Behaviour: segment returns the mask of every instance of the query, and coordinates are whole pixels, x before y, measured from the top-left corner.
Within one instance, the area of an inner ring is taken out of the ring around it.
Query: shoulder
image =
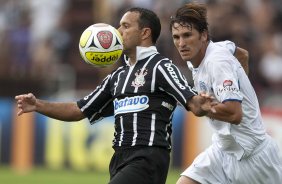
[[[156,54],[151,60],[149,63],[149,68],[158,68],[159,66],[163,66],[167,63],[172,63],[172,61],[168,58],[160,54]]]
[[[212,48],[209,51],[205,58],[206,67],[210,70],[214,70],[215,69],[228,67],[228,66],[233,68],[238,62],[236,62],[236,58],[233,55],[227,48],[214,44]]]
[[[160,58],[158,58],[158,60],[157,65],[158,69],[162,68],[168,71],[178,69],[178,68],[173,62],[171,59],[164,57]]]
[[[166,62],[170,62],[172,61],[168,58],[160,54],[156,54],[153,59],[155,63],[156,62],[162,63]]]
[[[207,60],[211,61],[215,61],[220,62],[230,60],[234,60],[234,57],[232,53],[225,47],[223,47],[217,44],[213,44],[211,48],[210,47],[209,52],[206,57],[207,59]]]
[[[214,44],[223,48],[227,49],[230,53],[234,55],[236,48],[236,46],[234,42],[227,40],[224,41],[214,42]]]
[[[116,75],[117,75],[125,70],[126,66],[121,66],[113,70],[110,74],[111,78]]]

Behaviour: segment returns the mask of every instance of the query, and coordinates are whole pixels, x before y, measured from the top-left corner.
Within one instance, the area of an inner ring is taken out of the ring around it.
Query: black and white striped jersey
[[[114,113],[115,119],[115,131],[113,143],[113,147],[152,146],[171,148],[171,139],[172,127],[171,123],[173,112],[178,102],[184,106],[188,111],[186,103],[188,99],[197,94],[191,88],[184,77],[176,66],[168,59],[158,53],[155,47],[139,49],[139,59],[133,67],[128,65],[120,67],[107,76],[99,86],[90,94],[77,102],[78,106],[90,121],[90,123],[94,123],[101,116],[106,116]]]

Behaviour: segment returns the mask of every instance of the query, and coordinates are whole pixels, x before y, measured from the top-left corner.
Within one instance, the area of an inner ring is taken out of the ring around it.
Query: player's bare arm
[[[232,124],[236,124],[236,125],[240,124],[240,123],[242,119],[242,110],[241,103],[237,101],[227,101],[223,103],[219,103],[213,107],[215,110],[215,112],[210,111],[207,116],[213,119],[214,119],[227,122]]]
[[[44,115],[48,116],[48,117],[64,121],[77,121],[85,118],[84,114],[80,110],[75,102],[61,103],[63,102],[50,102],[43,100],[38,99],[31,93],[27,94],[25,94],[16,96],[15,98],[17,102],[17,105],[19,109],[18,114],[19,116],[23,114],[24,113],[33,112],[37,112]]]
[[[234,55],[240,63],[248,76],[249,72],[249,63],[248,65],[249,59],[249,52],[246,50],[242,48],[238,47],[237,46],[234,54]]]

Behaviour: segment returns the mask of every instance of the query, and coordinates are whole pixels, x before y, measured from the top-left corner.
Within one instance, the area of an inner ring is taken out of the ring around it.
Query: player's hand
[[[215,98],[207,93],[200,93],[199,95],[204,98],[204,100],[202,106],[202,110],[207,112],[210,111],[213,113],[217,113],[216,112],[215,106],[219,103],[216,101],[215,102]]]
[[[188,105],[191,111],[197,116],[204,116],[211,112],[215,113],[216,112],[214,107],[217,103],[214,98],[214,97],[208,94],[202,93],[202,94],[194,96],[191,100],[188,101]]]
[[[19,116],[23,114],[24,113],[31,112],[36,110],[36,97],[31,93],[27,93],[29,94],[24,94],[16,96],[15,97],[16,102],[17,100],[16,104],[17,102],[17,108],[18,106],[19,110],[17,114]]]

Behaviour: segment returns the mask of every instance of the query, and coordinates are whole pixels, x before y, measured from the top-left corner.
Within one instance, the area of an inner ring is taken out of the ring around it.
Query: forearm
[[[209,111],[209,112],[207,115],[209,118],[214,119],[221,121],[227,122],[232,124],[236,124],[236,125],[240,124],[242,117],[242,111],[240,107],[231,107],[231,108],[227,106],[227,105],[223,103],[220,103],[215,106],[214,105],[215,112],[213,112]]]
[[[46,116],[63,121],[78,121],[84,118],[85,118],[83,114],[78,107],[76,103],[73,102],[69,103],[50,102],[42,100],[37,99],[36,102],[36,107],[35,111]]]

